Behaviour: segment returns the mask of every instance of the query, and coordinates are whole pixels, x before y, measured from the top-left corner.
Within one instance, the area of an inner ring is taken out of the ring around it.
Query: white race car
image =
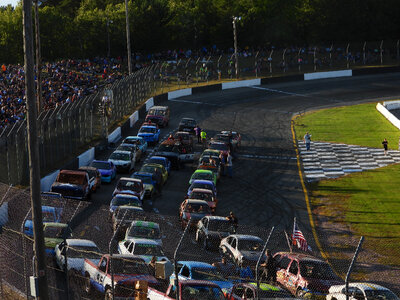
[[[165,255],[162,248],[156,241],[145,239],[128,239],[120,242],[119,241],[118,250],[120,254],[132,254],[141,258],[147,263],[150,263],[154,255],[158,261],[170,261]]]
[[[349,283],[348,294],[349,292],[349,300],[369,300],[373,299],[390,300],[400,300],[393,292],[386,288],[382,286],[376,284],[370,283],[360,283]],[[326,300],[346,300],[346,289],[345,285],[334,285],[329,288],[329,293],[326,297]]]

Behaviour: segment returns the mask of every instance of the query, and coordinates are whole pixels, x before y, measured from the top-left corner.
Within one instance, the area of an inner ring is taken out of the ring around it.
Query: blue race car
[[[155,144],[159,142],[160,134],[160,129],[155,126],[151,125],[144,125],[139,129],[138,136],[141,137],[149,143],[151,143]]]
[[[156,191],[156,181],[153,175],[154,174],[143,172],[136,172],[130,177],[133,178],[142,180],[143,185],[145,190],[145,192],[144,196],[147,198],[151,198],[155,195]]]
[[[135,145],[140,149],[142,156],[147,150],[148,145],[146,140],[142,137],[138,136],[128,136],[123,140],[122,144],[130,144]]]
[[[168,159],[168,158],[160,156],[153,156],[146,160],[146,163],[152,164],[151,163],[155,164],[159,164],[163,166],[167,170],[168,174],[170,174],[171,168],[171,163]]]
[[[187,197],[189,197],[191,192],[194,188],[198,188],[211,190],[213,192],[215,199],[217,196],[217,190],[214,183],[212,181],[208,180],[194,180],[191,184],[189,188],[187,193]]]
[[[137,197],[132,195],[126,194],[116,194],[112,199],[110,203],[110,211],[111,215],[119,206],[131,206],[142,207],[142,201]]]
[[[178,277],[179,281],[190,280],[200,280],[209,281],[214,283],[218,285],[224,293],[228,292],[233,288],[234,283],[225,279],[223,275],[219,272],[217,268],[207,263],[195,261],[178,261]],[[175,282],[175,274],[170,275],[170,282]]]
[[[101,181],[104,182],[110,183],[116,176],[116,168],[114,164],[110,161],[106,161],[94,160],[91,164],[91,166],[97,168],[101,175]]]
[[[49,222],[54,223],[60,223],[61,221],[62,214],[63,210],[61,207],[43,206],[42,207],[42,219],[44,224]],[[30,216],[30,218],[25,221],[24,228],[24,233],[29,236],[33,238],[33,222]]]

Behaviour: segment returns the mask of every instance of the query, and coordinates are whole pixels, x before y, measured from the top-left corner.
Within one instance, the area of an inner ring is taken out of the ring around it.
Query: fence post
[[[400,44],[400,40],[397,40],[396,46],[397,48],[397,59],[399,62],[400,54],[400,47],[399,49]]]
[[[332,66],[332,54],[333,48],[333,44],[332,42],[330,49],[330,66]]]
[[[350,43],[348,43],[346,50],[346,55],[347,65],[347,69],[349,69],[349,49]]]
[[[184,231],[183,232],[176,248],[174,254],[173,258],[174,262],[174,272],[175,276],[176,292],[176,300],[180,300],[179,280],[178,275],[177,263],[177,259],[176,258],[180,247],[184,237],[189,228],[191,223],[191,219],[189,219]]]
[[[287,49],[286,47],[283,52],[282,61],[283,72],[285,73],[286,71],[286,65],[285,56]]]
[[[315,73],[317,69],[316,62],[316,47],[314,47],[313,57],[314,65],[314,71]]]
[[[363,63],[365,66],[366,62],[366,40],[363,45]]]
[[[272,74],[272,55],[274,51],[274,49],[272,49],[268,58],[269,64],[270,74]]]
[[[380,62],[382,66],[383,63],[383,39],[380,44]]]
[[[349,300],[349,295],[348,291],[349,285],[349,280],[354,264],[356,260],[362,244],[365,237],[361,236],[360,240],[353,257],[349,267],[348,271],[346,275],[345,282],[345,286],[346,300]]]
[[[259,300],[259,288],[260,284],[259,271],[259,267],[260,263],[270,239],[271,236],[274,230],[274,226],[273,226],[264,245],[263,249],[257,261],[256,267],[255,270],[256,275],[257,291],[257,300]]]
[[[301,47],[298,52],[298,56],[297,54],[298,58],[297,57],[298,65],[298,71],[301,72],[301,66],[302,60],[300,56],[301,54],[301,49],[302,51]]]

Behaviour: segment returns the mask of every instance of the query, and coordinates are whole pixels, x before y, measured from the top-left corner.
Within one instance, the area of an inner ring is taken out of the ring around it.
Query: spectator
[[[306,146],[306,150],[308,151],[310,150],[311,138],[311,134],[308,133],[310,132],[306,132],[306,134],[304,136],[304,141]]]
[[[231,210],[229,216],[226,217],[226,218],[231,224],[233,228],[234,233],[236,233],[238,225],[238,219],[234,214]]]
[[[385,157],[387,155],[388,147],[388,142],[386,138],[385,137],[382,143],[384,149],[384,153]]]
[[[230,178],[234,177],[233,176],[233,168],[232,157],[230,153],[228,151],[227,160],[226,158],[226,163],[227,173]]]
[[[202,131],[200,127],[197,125],[196,126],[194,129],[195,133],[197,137],[198,143],[202,142],[201,141],[201,131]]]

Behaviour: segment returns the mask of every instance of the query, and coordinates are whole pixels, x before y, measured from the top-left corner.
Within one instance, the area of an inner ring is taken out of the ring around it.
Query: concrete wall
[[[121,128],[119,127],[113,131],[108,137],[108,143],[114,143],[118,141],[121,137]]]
[[[92,148],[88,150],[82,154],[78,156],[78,165],[79,167],[83,166],[87,166],[88,165],[94,160],[95,154],[95,149],[93,146]]]
[[[351,77],[352,75],[352,70],[341,70],[339,71],[319,72],[312,73],[308,73],[304,74],[304,80],[309,80],[324,79],[328,78],[345,77]]]
[[[52,173],[41,179],[41,190],[42,192],[46,192],[50,191],[51,186],[55,180],[59,172],[59,170],[56,170],[56,171]]]
[[[379,102],[376,106],[376,109],[397,128],[400,129],[400,120],[391,113],[385,106],[380,103]],[[392,101],[395,103],[391,103],[392,107],[400,107],[400,101]],[[384,102],[384,104],[387,103],[389,102]],[[396,108],[391,108],[394,109]]]

